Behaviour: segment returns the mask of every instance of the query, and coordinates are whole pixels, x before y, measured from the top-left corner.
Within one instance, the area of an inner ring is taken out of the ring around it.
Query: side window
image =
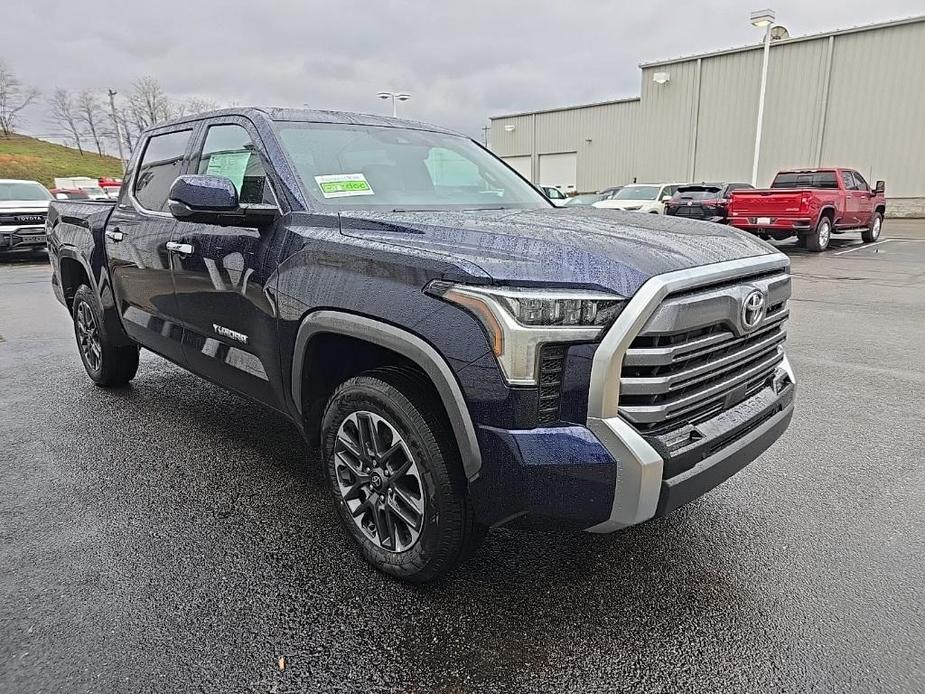
[[[850,190],[855,190],[856,188],[855,181],[851,173],[852,172],[844,171],[841,174],[842,181],[845,189]]]
[[[250,136],[243,126],[232,124],[209,126],[197,168],[198,173],[224,176],[230,179],[238,191],[239,201],[243,204],[263,204],[276,205],[267,178],[263,164]]]
[[[169,190],[177,176],[181,173],[183,160],[191,135],[191,129],[149,137],[139,163],[133,190],[134,196],[144,209],[151,211],[165,211]]]
[[[871,191],[869,185],[863,177],[857,171],[853,171],[852,173],[856,183],[858,190],[862,190],[867,192]]]
[[[812,182],[812,186],[820,189],[836,189],[838,188],[836,175],[834,171],[825,171],[812,174]]]

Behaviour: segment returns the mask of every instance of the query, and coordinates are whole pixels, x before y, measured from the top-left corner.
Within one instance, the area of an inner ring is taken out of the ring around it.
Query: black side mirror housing
[[[878,194],[883,194],[885,191],[885,180],[877,180],[873,191]]]
[[[271,222],[277,215],[276,207],[263,205],[240,205],[237,191],[232,181],[226,177],[206,174],[180,175],[171,186],[168,196],[168,207],[172,216],[180,221],[227,226],[260,226]]]

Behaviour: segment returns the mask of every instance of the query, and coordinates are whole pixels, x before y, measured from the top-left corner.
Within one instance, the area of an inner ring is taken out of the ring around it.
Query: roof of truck
[[[228,108],[194,114],[158,123],[150,128],[157,129],[187,122],[193,122],[214,117],[236,115],[251,118],[264,118],[274,121],[345,124],[400,128],[422,130],[455,135],[460,135],[460,133],[428,123],[385,116],[344,111],[256,106]]]

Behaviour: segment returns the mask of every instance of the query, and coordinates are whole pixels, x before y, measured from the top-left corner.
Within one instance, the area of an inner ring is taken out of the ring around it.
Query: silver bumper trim
[[[758,273],[789,268],[789,258],[780,252],[766,255],[730,261],[663,274],[651,278],[643,284],[605,335],[593,358],[589,392],[587,426],[617,461],[616,485],[609,519],[586,529],[590,532],[607,533],[642,522],[654,516],[657,507],[662,481],[663,461],[659,455],[619,414],[619,384],[624,357],[629,346],[667,295],[675,292]],[[792,378],[792,370],[785,356],[782,366]]]

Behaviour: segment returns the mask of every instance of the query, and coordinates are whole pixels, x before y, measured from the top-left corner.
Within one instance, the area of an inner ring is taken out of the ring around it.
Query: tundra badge
[[[217,324],[213,324],[213,328],[216,333],[222,336],[239,342],[243,344],[248,344],[248,336],[242,333],[238,332]]]

